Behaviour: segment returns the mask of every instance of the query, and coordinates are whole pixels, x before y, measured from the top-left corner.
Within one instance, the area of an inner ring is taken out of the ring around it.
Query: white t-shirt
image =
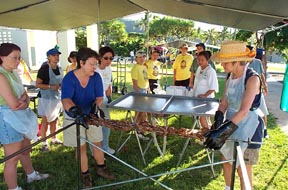
[[[104,95],[105,93],[105,92],[112,83],[112,71],[111,66],[104,67],[106,68],[102,70],[102,68],[101,70],[97,64],[96,71],[96,73],[97,71],[100,75],[102,79],[103,85]]]
[[[201,67],[198,67],[198,68],[195,75],[195,79],[193,91],[193,96],[196,97],[200,94],[204,94],[208,91],[211,90],[215,90],[216,94],[219,90],[218,81],[216,71],[209,65],[204,69],[202,71]],[[215,93],[211,93],[207,98],[213,98],[215,97]]]

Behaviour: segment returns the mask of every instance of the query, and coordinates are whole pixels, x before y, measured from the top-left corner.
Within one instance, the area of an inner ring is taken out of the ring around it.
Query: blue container
[[[288,60],[286,63],[285,75],[283,81],[282,96],[281,95],[280,109],[286,112],[288,112]]]

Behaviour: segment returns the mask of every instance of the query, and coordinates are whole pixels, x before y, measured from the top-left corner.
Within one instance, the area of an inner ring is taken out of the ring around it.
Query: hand
[[[215,130],[210,130],[210,133],[206,136],[207,138],[205,142],[204,143],[205,146],[210,149],[218,150],[223,146],[225,142],[238,128],[238,126],[231,121],[228,121],[224,123],[217,129]]]
[[[107,96],[108,101],[107,102],[108,104],[112,102],[112,100],[111,96]]]
[[[207,97],[203,94],[199,94],[198,97],[199,98],[205,98]]]
[[[93,103],[91,107],[91,109],[90,113],[94,114],[97,118],[100,118],[105,119],[105,114],[103,110],[99,108],[100,107],[95,104],[97,103]]]
[[[83,112],[81,107],[79,106],[73,106],[69,109],[69,113],[72,118],[76,118],[76,120],[78,120],[82,126],[86,128],[87,130],[89,127],[85,120],[85,114]]]
[[[214,122],[212,126],[211,127],[212,131],[213,130],[219,129],[217,128],[222,124],[224,120],[224,116],[223,112],[218,110],[219,111],[216,111],[214,119]]]
[[[55,90],[56,90],[60,89],[60,85],[58,84],[54,84],[56,85],[51,85],[50,89]]]

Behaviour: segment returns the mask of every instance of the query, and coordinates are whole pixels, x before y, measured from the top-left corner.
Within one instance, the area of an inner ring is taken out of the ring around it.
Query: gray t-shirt
[[[193,72],[195,74],[199,66],[198,64],[197,57],[193,59],[193,62],[190,68],[190,72]],[[216,71],[216,68],[214,62],[210,59],[208,62],[212,68]]]
[[[264,73],[264,71],[262,63],[260,59],[253,59],[248,66],[248,67],[253,69],[254,70],[260,75]]]

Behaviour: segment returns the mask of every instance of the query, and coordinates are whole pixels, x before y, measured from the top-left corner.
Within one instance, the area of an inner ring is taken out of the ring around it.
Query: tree
[[[150,35],[154,40],[161,41],[161,40],[166,41],[169,37],[173,39],[187,38],[191,38],[196,33],[194,27],[194,23],[195,22],[182,19],[178,19],[171,17],[164,17],[160,18],[157,18],[152,21],[150,25],[150,29],[149,31]]]
[[[125,24],[122,22],[116,19],[113,20],[107,21],[105,21],[100,23],[100,40],[101,44],[108,45],[115,42],[122,42],[126,40],[128,36],[128,35],[125,28]]]
[[[203,35],[204,41],[208,44],[216,45],[217,44],[217,40],[219,35],[217,31],[213,28],[211,29],[210,29],[204,32]]]
[[[236,34],[236,39],[244,42],[247,42],[249,38],[251,38],[253,34],[253,32],[245,30],[239,30]]]
[[[284,53],[286,49],[287,52],[288,42],[288,26],[286,26],[284,27],[274,31],[268,32],[265,36],[266,44],[266,48],[273,51],[275,50],[280,52],[283,53]],[[280,26],[280,22],[279,24],[276,24],[275,27]],[[288,58],[288,55],[283,54],[287,57],[285,58]]]
[[[87,45],[87,38],[86,31],[86,27],[80,27],[76,29],[75,30],[76,44],[76,48],[78,49],[82,47],[86,47]]]
[[[229,31],[228,27],[224,26],[222,30],[219,34],[218,42],[217,43],[219,44],[225,40],[229,40],[229,39],[231,40],[233,36],[231,32]]]
[[[265,33],[265,40],[264,47],[266,50],[273,51],[277,51],[283,53],[283,54],[287,59],[287,55],[284,53],[287,51],[288,43],[288,26],[285,26],[285,27],[269,32]],[[243,41],[248,42],[251,37],[252,37],[253,33],[252,31],[239,30],[236,35],[236,39],[239,40]],[[257,44],[258,48],[260,46],[261,48],[260,42],[262,41],[263,35],[260,36],[256,35]],[[271,27],[271,29],[282,25],[284,23],[279,23]]]

